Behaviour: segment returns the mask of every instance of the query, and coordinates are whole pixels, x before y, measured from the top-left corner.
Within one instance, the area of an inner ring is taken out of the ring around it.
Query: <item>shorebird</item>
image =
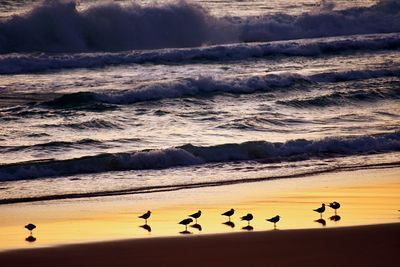
[[[195,223],[197,224],[197,220],[201,215],[202,213],[200,209],[199,211],[193,214],[189,215],[189,217],[191,217],[195,219]]]
[[[32,232],[36,227],[34,224],[30,223],[26,225],[25,224],[25,228],[29,230],[31,235],[32,235]]]
[[[248,225],[249,225],[251,220],[253,219],[253,215],[249,213],[246,215],[241,217],[241,221],[242,220],[248,221]]]
[[[335,215],[337,214],[337,209],[341,208],[340,207],[340,203],[339,203],[335,201],[331,203],[330,202],[328,206],[333,209],[334,209]]]
[[[151,211],[147,211],[147,212],[140,216],[138,217],[144,219],[145,219],[145,224],[147,224],[147,220],[151,215]]]
[[[233,209],[231,209],[227,211],[221,214],[221,215],[226,216],[228,216],[229,220],[229,222],[231,218],[230,217],[234,214],[235,210]]]
[[[276,216],[269,219],[265,219],[268,221],[274,223],[274,229],[276,229],[276,223],[279,222],[280,218],[280,216],[279,215]]]
[[[185,225],[185,230],[187,233],[187,225],[193,222],[193,219],[189,218],[188,218],[186,219],[185,219],[179,222],[179,224]]]
[[[312,210],[319,213],[320,213],[321,218],[322,218],[322,214],[325,210],[325,205],[326,204],[322,203],[322,206],[319,208]]]

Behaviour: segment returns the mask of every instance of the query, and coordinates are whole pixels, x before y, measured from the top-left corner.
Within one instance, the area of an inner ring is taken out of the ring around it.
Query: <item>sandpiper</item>
[[[31,235],[32,235],[32,232],[36,227],[34,224],[30,223],[26,225],[25,224],[25,228],[29,230]]]
[[[193,222],[193,219],[189,218],[188,218],[186,219],[185,219],[179,222],[179,224],[185,225],[185,231],[187,231],[187,225]]]
[[[322,203],[321,207],[313,210],[314,211],[320,213],[321,218],[322,218],[322,214],[325,210],[325,205],[326,204]]]
[[[233,208],[229,210],[221,214],[221,215],[226,216],[228,216],[230,222],[231,217],[230,219],[230,217],[234,214],[235,210]]]
[[[249,225],[251,220],[253,219],[253,215],[249,213],[246,215],[241,217],[241,221],[242,220],[248,221],[248,225]]]
[[[200,209],[199,211],[188,216],[194,218],[197,225],[197,220],[201,215],[202,213]]]
[[[341,205],[337,202],[335,201],[331,203],[330,202],[328,206],[333,209],[334,209],[335,215],[337,214],[337,209],[339,209]]]
[[[147,224],[147,220],[151,215],[151,211],[147,211],[147,212],[140,216],[138,217],[144,219],[145,219],[145,224]]]
[[[269,219],[265,219],[268,221],[274,223],[274,229],[276,229],[276,223],[279,222],[280,218],[280,216],[279,215],[276,216]]]

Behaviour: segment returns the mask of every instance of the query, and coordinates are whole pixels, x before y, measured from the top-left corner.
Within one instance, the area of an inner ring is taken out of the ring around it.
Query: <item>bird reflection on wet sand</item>
[[[248,225],[244,227],[241,229],[249,231],[253,231],[255,229],[250,225]]]
[[[198,231],[202,231],[202,226],[199,224],[197,223],[192,225],[189,227],[197,229]]]
[[[324,219],[320,218],[320,219],[313,221],[316,222],[322,225],[322,226],[326,226],[326,221]]]
[[[329,218],[331,221],[337,222],[341,220],[341,216],[337,215],[334,215]]]
[[[24,239],[26,240],[24,241],[31,242],[35,242],[37,240],[34,236],[30,235]]]
[[[179,232],[181,234],[193,234],[193,233],[187,230]]]
[[[145,224],[140,226],[138,227],[140,227],[146,230],[146,231],[151,232],[152,230],[150,226],[151,225]]]
[[[225,225],[226,225],[232,228],[236,227],[235,226],[235,225],[232,221],[228,221],[226,222],[221,223]]]

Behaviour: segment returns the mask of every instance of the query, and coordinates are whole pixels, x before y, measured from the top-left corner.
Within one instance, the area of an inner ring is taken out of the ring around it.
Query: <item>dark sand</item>
[[[153,238],[82,244],[47,248],[31,249],[8,251],[0,253],[0,266],[145,266],[269,266],[289,266],[293,267],[308,266],[400,266],[400,223],[392,224],[320,229],[290,230],[207,235],[200,235],[160,238]]]

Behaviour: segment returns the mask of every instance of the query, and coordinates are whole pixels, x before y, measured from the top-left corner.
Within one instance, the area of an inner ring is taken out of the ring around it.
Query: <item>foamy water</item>
[[[400,153],[400,56],[400,3],[396,1],[326,1],[321,5],[313,1],[277,1],[210,1],[160,2],[156,5],[143,1],[132,2],[83,1],[78,5],[69,1],[2,1],[0,12],[0,203],[154,192],[283,178],[292,179],[303,175],[347,169],[382,168],[397,166]]]

